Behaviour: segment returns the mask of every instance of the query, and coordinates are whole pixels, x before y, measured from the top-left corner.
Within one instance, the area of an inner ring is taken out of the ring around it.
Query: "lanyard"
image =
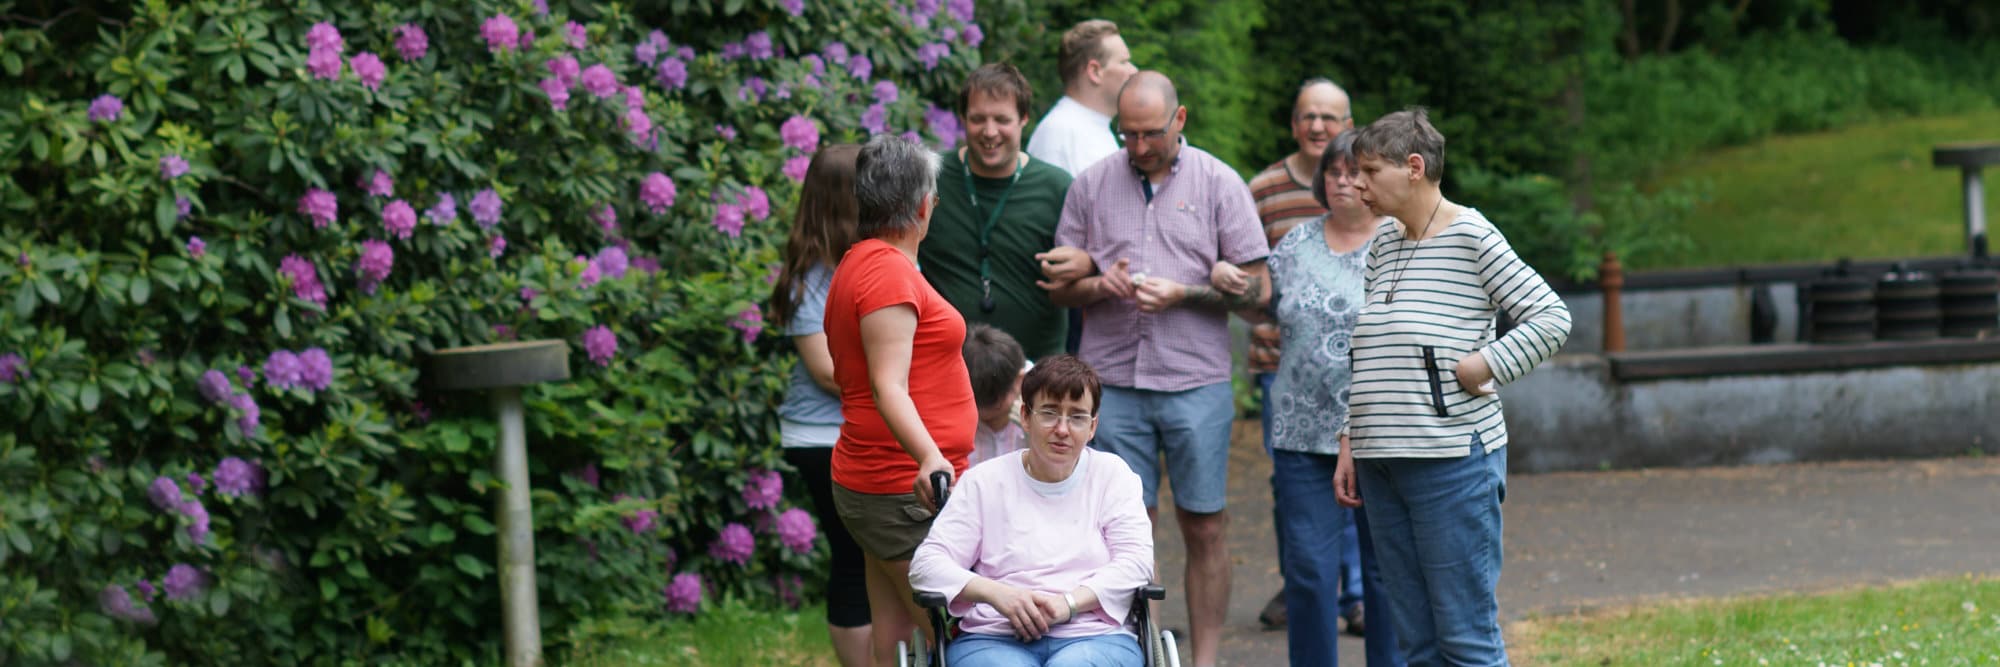
[[[1026,160],[1020,160],[1007,187],[996,203],[995,209],[986,217],[979,234],[979,272],[982,285],[982,298],[980,307],[983,313],[992,313],[996,306],[991,294],[990,263],[990,237],[1014,188],[1025,169]],[[969,163],[962,153],[963,179],[968,198],[976,217],[980,209],[977,199],[976,189]]]

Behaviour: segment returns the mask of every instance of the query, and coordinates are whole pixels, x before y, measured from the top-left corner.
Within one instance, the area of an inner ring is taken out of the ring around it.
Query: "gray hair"
[[[1400,164],[1413,154],[1422,156],[1425,167],[1425,178],[1433,184],[1440,183],[1444,172],[1446,138],[1430,123],[1427,109],[1417,106],[1386,115],[1360,130],[1353,144],[1353,152],[1359,158],[1374,158]]]
[[[938,154],[896,135],[882,134],[873,137],[862,147],[856,160],[855,193],[858,205],[858,230],[862,238],[879,238],[915,228],[925,199],[935,194],[940,162]]]

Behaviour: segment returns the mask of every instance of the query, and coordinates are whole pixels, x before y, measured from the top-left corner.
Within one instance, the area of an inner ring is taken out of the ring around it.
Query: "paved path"
[[[1525,475],[1511,476],[1505,508],[1507,559],[1499,593],[1503,621],[1679,597],[1707,597],[1782,590],[1814,590],[1964,573],[2000,574],[2000,457],[1931,460]],[[1287,659],[1283,632],[1262,632],[1255,617],[1279,585],[1270,520],[1269,462],[1262,452],[1256,422],[1239,422],[1231,455],[1230,503],[1233,588],[1223,651],[1224,665],[1284,665]],[[1168,627],[1185,627],[1184,553],[1169,510],[1155,533],[1162,575],[1172,598],[1161,611]],[[1359,639],[1342,637],[1341,667],[1364,665]]]

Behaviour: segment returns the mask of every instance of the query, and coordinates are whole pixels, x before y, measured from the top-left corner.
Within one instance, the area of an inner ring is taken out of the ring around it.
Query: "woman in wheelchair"
[[[1004,666],[1141,665],[1140,641],[1125,624],[1139,590],[1151,580],[1153,561],[1152,529],[1142,502],[1140,480],[1119,457],[1087,448],[1093,435],[1102,388],[1096,372],[1074,356],[1061,355],[1039,362],[1020,383],[1029,447],[977,465],[962,476],[910,564],[912,588],[945,596],[951,614],[960,618],[960,635],[945,647],[946,663],[958,667]]]

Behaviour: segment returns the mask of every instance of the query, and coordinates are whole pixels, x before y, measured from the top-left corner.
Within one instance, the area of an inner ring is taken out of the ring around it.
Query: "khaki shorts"
[[[831,490],[840,519],[864,553],[886,561],[908,561],[926,537],[935,515],[921,505],[914,494],[880,495],[855,492],[836,483]]]

